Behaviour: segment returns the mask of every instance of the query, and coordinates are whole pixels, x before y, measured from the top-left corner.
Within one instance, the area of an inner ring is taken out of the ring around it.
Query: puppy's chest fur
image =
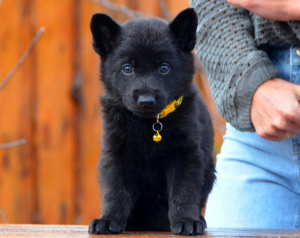
[[[186,99],[190,102],[184,102],[177,110],[159,121],[164,125],[161,132],[162,137],[162,141],[158,143],[153,141],[153,136],[155,132],[151,126],[156,122],[156,118],[141,118],[124,108],[110,105],[109,103],[102,103],[104,113],[104,129],[102,141],[103,146],[101,154],[112,153],[117,156],[109,156],[110,163],[115,164],[119,164],[123,169],[124,177],[135,184],[144,195],[151,197],[149,194],[158,193],[158,197],[162,195],[166,196],[168,192],[167,182],[172,172],[172,167],[177,167],[184,161],[188,162],[189,158],[184,159],[187,151],[191,152],[200,149],[201,141],[202,140],[199,136],[202,132],[203,127],[197,117],[199,109],[195,111],[193,109],[194,99]],[[192,140],[196,138],[199,140]]]

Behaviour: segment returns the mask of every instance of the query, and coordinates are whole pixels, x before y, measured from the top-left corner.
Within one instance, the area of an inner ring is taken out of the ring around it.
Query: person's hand
[[[274,78],[267,81],[260,85],[254,94],[252,99],[251,112],[250,111],[251,120],[257,134],[262,138],[274,141],[281,141],[289,137],[293,137],[300,132],[300,85],[297,85],[290,83],[278,78]]]
[[[228,4],[239,6],[248,10],[259,16],[272,20],[282,21],[299,20],[300,20],[300,1],[298,0],[227,0]]]

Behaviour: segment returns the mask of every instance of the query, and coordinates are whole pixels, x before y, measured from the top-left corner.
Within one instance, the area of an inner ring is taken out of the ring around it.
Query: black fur
[[[155,18],[132,20],[120,26],[108,16],[103,14],[94,14],[91,23],[95,51],[101,56],[101,64],[102,80],[106,91],[101,100],[104,114],[102,146],[102,153],[99,165],[99,177],[102,193],[102,209],[101,218],[91,221],[88,232],[99,234],[120,233],[126,230],[172,231],[174,234],[193,235],[203,234],[206,224],[201,212],[215,179],[215,170],[212,156],[213,142],[213,131],[210,116],[193,83],[194,65],[193,51],[196,36],[197,18],[193,9],[185,9],[170,24]],[[161,132],[162,141],[157,143],[151,139],[155,133],[152,128],[156,115],[162,110],[174,99],[178,99],[183,94],[183,101],[180,107],[166,117],[159,120],[164,126]]]

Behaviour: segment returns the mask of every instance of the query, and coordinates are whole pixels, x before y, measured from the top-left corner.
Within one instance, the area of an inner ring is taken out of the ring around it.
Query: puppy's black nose
[[[139,96],[138,101],[137,101],[140,106],[145,107],[150,107],[154,105],[155,103],[155,98],[152,96]]]

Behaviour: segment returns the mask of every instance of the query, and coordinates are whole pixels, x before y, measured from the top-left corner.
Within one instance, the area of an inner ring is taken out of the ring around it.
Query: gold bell
[[[160,142],[162,140],[162,136],[160,135],[159,131],[156,131],[156,133],[153,137],[153,141],[156,142]]]

